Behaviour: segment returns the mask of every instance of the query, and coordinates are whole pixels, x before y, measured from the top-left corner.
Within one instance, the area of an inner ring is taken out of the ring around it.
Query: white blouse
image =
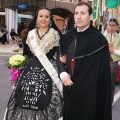
[[[120,56],[120,50],[116,50],[116,48],[113,53],[119,56]]]

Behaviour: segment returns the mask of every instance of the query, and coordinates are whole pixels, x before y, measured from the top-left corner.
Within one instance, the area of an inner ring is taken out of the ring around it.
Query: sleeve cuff
[[[61,79],[66,76],[69,75],[67,72],[62,72],[61,74],[60,72],[60,77]]]
[[[120,50],[114,50],[114,52],[113,53],[119,56],[120,56]]]

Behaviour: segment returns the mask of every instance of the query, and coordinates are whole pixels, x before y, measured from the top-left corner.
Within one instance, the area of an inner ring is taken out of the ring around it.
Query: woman
[[[23,55],[25,55],[27,49],[25,48],[27,48],[26,45],[26,40],[28,32],[28,28],[26,26],[26,28],[22,30],[20,38],[21,38],[23,49]]]
[[[14,39],[15,41],[14,36],[17,36],[17,34],[14,29],[11,29],[10,35],[13,41]]]
[[[7,42],[8,44],[7,37],[7,31],[5,29],[1,29],[2,34],[1,38],[2,44],[5,44]]]
[[[16,87],[14,91],[13,91],[9,101],[4,119],[7,120],[62,120],[63,105],[62,94],[62,84],[58,77],[57,70],[56,61],[55,56],[58,50],[58,45],[60,37],[57,31],[49,26],[50,22],[51,16],[50,10],[45,7],[43,8],[38,9],[37,14],[37,20],[36,20],[39,27],[34,29],[29,32],[27,38],[26,42],[31,50],[32,54],[28,54],[32,57],[31,58],[28,64],[20,76]]]

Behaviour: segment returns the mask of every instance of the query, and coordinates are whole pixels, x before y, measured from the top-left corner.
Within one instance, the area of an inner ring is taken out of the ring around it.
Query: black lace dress
[[[16,87],[14,91],[13,91],[8,103],[6,112],[5,117],[4,119],[7,120],[62,120],[63,106],[63,101],[60,93],[57,87],[45,69],[41,64],[36,56],[34,56],[29,50],[29,54],[31,57],[29,62],[25,69],[23,71],[18,80],[18,82]],[[55,47],[49,51],[46,55],[55,68],[57,69],[55,55],[58,49],[58,47]]]

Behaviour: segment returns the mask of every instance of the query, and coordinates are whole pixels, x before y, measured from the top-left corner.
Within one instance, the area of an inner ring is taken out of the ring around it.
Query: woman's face
[[[37,18],[37,21],[39,25],[41,28],[45,28],[49,27],[50,21],[50,12],[49,11],[45,9],[40,9],[42,10],[39,10]]]
[[[117,29],[118,31],[118,27],[116,23],[111,21],[110,23],[109,21],[109,27],[110,29],[113,34],[116,33]]]

